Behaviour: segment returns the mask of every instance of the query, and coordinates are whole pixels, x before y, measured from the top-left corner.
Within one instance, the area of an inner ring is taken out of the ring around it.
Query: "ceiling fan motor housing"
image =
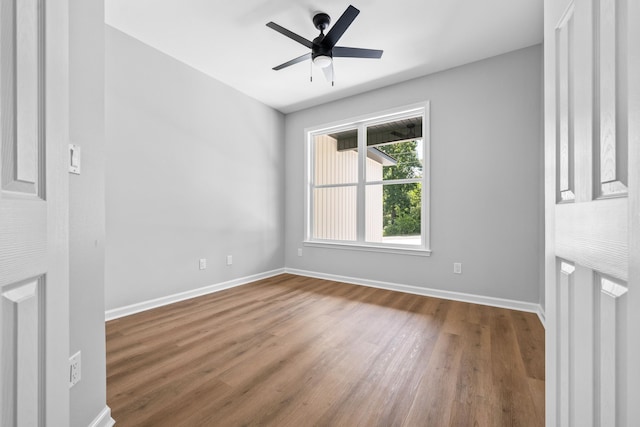
[[[332,57],[332,48],[326,46],[321,43],[325,36],[321,34],[313,40],[312,53],[312,60],[319,56],[323,56]]]

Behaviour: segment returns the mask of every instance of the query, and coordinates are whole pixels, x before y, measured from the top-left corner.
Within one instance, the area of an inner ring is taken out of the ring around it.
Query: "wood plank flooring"
[[[107,322],[107,400],[118,426],[461,426],[544,426],[544,330],[535,314],[438,299],[285,274],[254,283]]]

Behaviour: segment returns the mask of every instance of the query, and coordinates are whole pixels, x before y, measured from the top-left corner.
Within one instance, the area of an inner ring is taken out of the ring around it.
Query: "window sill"
[[[396,254],[415,256],[431,256],[431,250],[422,248],[417,248],[394,246],[383,246],[358,243],[328,242],[326,241],[304,241],[302,246],[344,250],[355,250],[359,251],[372,252]]]

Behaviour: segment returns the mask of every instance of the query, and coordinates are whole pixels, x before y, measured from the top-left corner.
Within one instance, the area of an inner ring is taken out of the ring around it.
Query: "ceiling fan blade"
[[[381,58],[383,51],[381,50],[366,49],[347,47],[343,47],[335,46],[332,51],[333,57],[342,57],[365,58],[375,58],[373,59]]]
[[[329,48],[333,48],[360,12],[358,9],[350,5],[336,22],[325,36],[321,43],[325,46]]]
[[[297,34],[273,22],[266,23],[266,26],[282,34],[303,45],[310,49],[312,48],[313,44],[312,42]]]
[[[311,58],[311,53],[307,53],[296,58],[279,65],[273,68],[273,70],[279,70],[295,64]]]
[[[334,81],[334,75],[333,62],[328,66],[324,68],[323,67],[323,72],[327,81],[331,83],[333,87]]]

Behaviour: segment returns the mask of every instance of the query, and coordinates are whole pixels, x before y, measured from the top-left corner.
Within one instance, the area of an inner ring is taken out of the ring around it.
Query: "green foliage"
[[[405,184],[383,185],[383,236],[391,236],[420,234],[421,220],[421,183],[416,183]],[[422,166],[416,152],[417,141],[406,141],[398,143],[379,146],[377,148],[395,159],[398,163],[393,166],[384,166],[383,171],[384,180],[415,178],[421,174]]]
[[[383,176],[384,180],[415,178],[422,170],[422,166],[416,152],[417,146],[417,141],[407,141],[403,142],[377,146],[376,148],[394,158],[398,163],[394,166],[387,166],[383,168]]]

